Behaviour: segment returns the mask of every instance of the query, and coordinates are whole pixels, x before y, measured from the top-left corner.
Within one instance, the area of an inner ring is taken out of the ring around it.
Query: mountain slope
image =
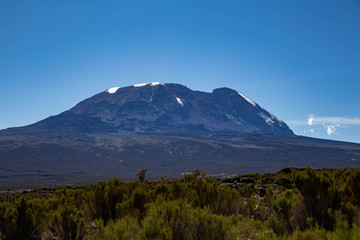
[[[216,89],[211,93],[193,91],[184,86],[177,84],[148,83],[121,88],[113,88],[98,94],[81,102],[71,109],[57,116],[52,117],[21,129],[8,130],[9,134],[16,131],[34,133],[54,131],[102,132],[137,133],[146,133],[176,135],[186,135],[191,133],[221,131],[243,133],[270,134],[293,134],[286,124],[252,101],[234,90],[227,88]]]
[[[167,174],[171,177],[179,177],[181,173],[188,172],[197,168],[215,175],[229,174],[274,172],[286,167],[341,168],[350,167],[348,168],[360,167],[360,145],[356,144],[308,138],[291,135],[273,135],[233,134],[229,135],[225,133],[211,136],[203,135],[188,137],[164,136],[159,135],[110,133],[58,134],[43,136],[16,135],[0,137],[0,188],[12,185],[47,185],[83,183],[118,177],[124,180],[135,179],[138,171],[143,168],[147,169],[147,176],[151,179],[160,179],[161,175]]]
[[[12,185],[49,185],[82,183],[117,177],[127,180],[136,178],[136,173],[143,168],[148,169],[147,176],[152,179],[159,179],[161,175],[167,174],[171,177],[178,177],[182,173],[198,168],[211,174],[246,173],[277,171],[286,167],[312,167],[316,168],[329,167],[341,168],[348,167],[360,167],[360,145],[356,144],[295,136],[286,124],[258,105],[238,92],[228,88],[219,88],[210,93],[194,91],[177,84],[148,83],[121,88],[111,88],[81,102],[69,110],[28,126],[8,129],[0,131],[0,188]]]

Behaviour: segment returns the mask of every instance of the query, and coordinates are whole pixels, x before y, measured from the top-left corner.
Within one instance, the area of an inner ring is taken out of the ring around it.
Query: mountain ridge
[[[82,126],[78,126],[78,132],[86,131],[86,126],[89,131],[99,131],[164,134],[176,134],[220,131],[263,134],[293,134],[289,127],[282,121],[243,95],[232,89],[223,87],[215,89],[210,93],[198,91],[193,91],[186,87],[179,84],[171,84],[150,83],[146,84],[138,84],[121,88],[117,87],[108,89],[82,101],[70,109],[58,115],[50,117],[29,126],[27,130],[36,132],[56,130],[56,126],[67,131],[76,129],[77,122],[83,122]],[[8,129],[9,134],[16,131]],[[26,125],[22,130],[27,129]]]

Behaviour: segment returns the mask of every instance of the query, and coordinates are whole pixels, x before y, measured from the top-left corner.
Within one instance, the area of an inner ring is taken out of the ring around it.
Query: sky
[[[245,95],[285,122],[298,135],[360,143],[360,0],[335,1],[331,0],[273,1],[228,0],[224,1],[150,0],[143,1],[45,0],[0,0],[0,129],[27,125],[67,110],[79,102],[111,87],[121,87],[146,82],[179,83],[192,89],[209,92],[218,87],[229,87]]]

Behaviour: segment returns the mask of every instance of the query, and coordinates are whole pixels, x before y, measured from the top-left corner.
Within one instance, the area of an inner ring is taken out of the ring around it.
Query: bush
[[[37,206],[33,203],[28,201],[24,198],[21,198],[16,204],[16,208],[12,208],[9,204],[3,203],[0,204],[0,235],[2,240],[13,240],[17,239],[30,240],[41,239],[41,217],[39,212],[36,212],[36,208]]]
[[[137,222],[136,218],[135,218],[127,216],[125,217],[115,221],[110,221],[107,226],[104,226],[104,222],[101,220],[97,220],[95,223],[95,229],[90,235],[90,239],[95,240],[109,240],[120,239],[133,240],[137,239],[137,233],[140,228],[140,227],[137,223]]]
[[[143,224],[143,228],[139,235],[141,239],[199,239],[209,240],[214,239],[228,239],[229,225],[230,227],[229,220],[225,217],[213,214],[208,209],[192,208],[181,201],[175,201],[171,202],[164,202],[155,204],[151,204],[148,215],[144,219]]]
[[[282,225],[286,230],[290,234],[293,230],[290,222],[291,217],[290,213],[291,213],[292,206],[294,201],[300,197],[294,190],[290,189],[283,192],[277,196],[273,202],[273,208],[276,215],[280,220],[282,224]],[[276,229],[272,228],[277,234],[281,233],[281,235],[285,234],[277,228],[279,224],[276,224]],[[275,226],[275,220],[272,220],[273,224],[271,225]]]
[[[87,232],[87,226],[83,217],[82,212],[77,209],[73,204],[67,202],[62,205],[56,210],[52,211],[50,214],[50,227],[53,232],[62,240],[81,240],[86,236]]]
[[[106,226],[108,220],[117,218],[116,204],[121,203],[124,199],[126,192],[126,188],[123,182],[116,178],[107,182],[101,181],[97,184],[93,185],[91,190],[87,196],[87,208],[90,213],[90,215],[93,220],[102,218]]]

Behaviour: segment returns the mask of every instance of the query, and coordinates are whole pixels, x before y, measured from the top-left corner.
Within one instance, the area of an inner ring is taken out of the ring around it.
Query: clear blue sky
[[[168,0],[144,1],[40,0],[34,1],[0,0],[0,129],[30,124],[69,109],[80,101],[108,88],[117,86],[121,87],[144,82],[173,82],[185,85],[192,89],[206,91],[223,86],[233,88],[250,98],[287,123],[296,134],[345,141],[360,142],[360,0],[334,1],[329,0],[291,1],[252,1],[248,0],[204,1],[174,1]]]

